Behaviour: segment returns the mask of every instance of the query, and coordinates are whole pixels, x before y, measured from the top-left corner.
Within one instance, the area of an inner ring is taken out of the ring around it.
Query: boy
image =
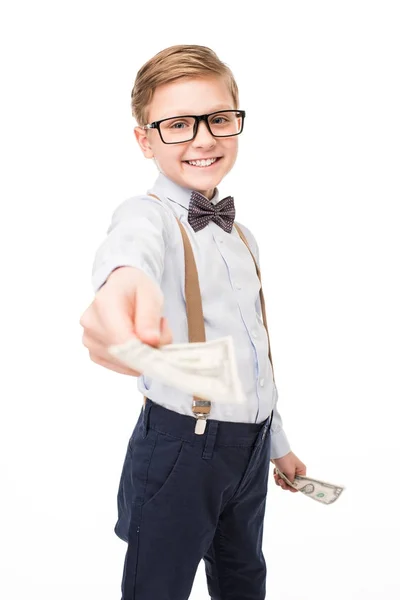
[[[122,581],[122,600],[186,600],[189,596],[198,565],[203,557],[211,600],[260,600],[265,599],[266,567],[262,549],[263,526],[270,460],[293,481],[295,474],[306,474],[306,466],[291,452],[276,405],[277,394],[269,352],[268,335],[260,314],[259,281],[252,255],[233,224],[235,211],[232,197],[221,200],[217,186],[235,164],[245,113],[239,109],[237,85],[229,68],[207,47],[181,45],[165,49],[146,63],[138,73],[132,93],[132,111],[138,125],[133,131],[144,156],[154,160],[160,173],[149,194],[130,198],[116,208],[107,237],[96,254],[92,280],[96,297],[79,321],[84,328],[83,342],[95,363],[124,374],[139,376],[138,388],[147,398],[128,444],[118,492],[118,519],[114,532],[128,544]],[[183,237],[186,233],[193,251],[199,282],[206,340],[229,335],[233,337],[240,376],[247,402],[243,405],[212,404],[203,433],[195,432],[194,403],[189,395],[159,383],[125,367],[106,352],[109,345],[122,343],[134,336],[153,346],[189,342]],[[252,251],[258,263],[258,246],[249,230],[240,225]],[[296,492],[275,474],[275,482],[284,489]]]

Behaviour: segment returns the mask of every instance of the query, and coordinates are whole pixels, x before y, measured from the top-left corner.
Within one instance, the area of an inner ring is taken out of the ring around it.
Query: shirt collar
[[[193,190],[179,185],[162,173],[159,174],[152,188],[149,192],[166,197],[169,200],[180,205],[188,210],[192,192]],[[215,205],[219,200],[219,192],[217,187],[211,202]]]

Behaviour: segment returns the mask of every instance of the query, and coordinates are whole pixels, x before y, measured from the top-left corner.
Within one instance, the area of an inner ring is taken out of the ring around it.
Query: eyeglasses
[[[239,135],[243,129],[245,115],[245,111],[241,110],[226,110],[203,115],[183,115],[160,120],[144,125],[142,129],[157,129],[163,143],[168,144],[184,143],[193,140],[197,133],[200,121],[204,121],[210,134],[215,137],[229,137]]]

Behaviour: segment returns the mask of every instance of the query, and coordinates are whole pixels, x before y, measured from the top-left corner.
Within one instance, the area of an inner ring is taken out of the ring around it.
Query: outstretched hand
[[[280,458],[271,459],[271,462],[293,483],[296,475],[306,475],[306,465],[300,461],[300,460],[292,451]],[[289,490],[295,493],[299,491],[288,485],[277,473],[275,468],[274,471],[274,477],[276,485],[281,486],[285,490]]]

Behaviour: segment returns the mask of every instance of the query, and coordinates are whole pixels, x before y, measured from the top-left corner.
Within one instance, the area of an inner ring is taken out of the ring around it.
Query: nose
[[[212,147],[215,145],[216,141],[208,129],[206,124],[203,120],[199,124],[197,132],[195,137],[192,143],[195,147]]]

